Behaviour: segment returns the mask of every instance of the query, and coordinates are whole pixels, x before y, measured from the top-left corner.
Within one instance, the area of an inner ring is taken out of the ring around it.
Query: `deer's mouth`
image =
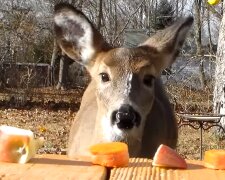
[[[139,128],[135,127],[134,127],[131,129],[122,129],[118,128],[118,126],[117,125],[113,125],[111,131],[110,136],[111,137],[107,139],[110,141],[116,141],[128,143],[130,144],[132,142],[140,140],[140,136],[138,135],[140,135]]]
[[[136,111],[132,111],[133,114],[134,112],[134,115],[120,114],[121,112],[121,110],[117,110],[119,111],[114,111],[103,117],[101,123],[102,121],[101,127],[102,125],[103,135],[103,139],[110,142],[115,141],[126,142],[126,144],[129,140],[130,142],[137,141],[140,139],[142,133],[141,122],[141,117]],[[119,117],[119,121],[118,119]]]

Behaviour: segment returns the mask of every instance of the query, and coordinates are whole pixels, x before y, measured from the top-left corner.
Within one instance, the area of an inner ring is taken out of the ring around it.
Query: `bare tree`
[[[202,54],[202,11],[202,0],[196,0],[194,1],[195,17],[195,36],[196,48],[196,52],[197,56],[201,56]],[[204,61],[201,57],[201,60],[199,66],[199,70],[200,80],[202,88],[205,88],[206,84],[206,80],[204,70]]]
[[[50,67],[49,74],[50,79],[49,80],[49,85],[52,86],[54,85],[55,79],[55,74],[54,76],[55,72],[55,68],[56,60],[59,55],[59,51],[56,40],[54,38],[53,49],[52,54]]]
[[[0,0],[2,2],[0,10],[5,15],[0,24],[0,54],[1,60],[3,59],[12,60],[18,62],[35,62],[33,63],[44,62],[49,63],[51,67],[49,74],[51,78],[49,82],[52,85],[56,85],[61,90],[61,85],[65,85],[64,79],[65,80],[69,78],[57,77],[57,73],[61,75],[65,74],[63,68],[67,63],[61,62],[64,58],[59,51],[54,40],[54,35],[52,32],[52,14],[55,4],[62,2],[66,2],[71,4],[82,11],[94,23],[96,27],[110,44],[114,46],[124,45],[125,39],[124,32],[128,29],[140,29],[149,34],[154,33],[156,29],[164,28],[172,18],[176,19],[177,16],[185,15],[187,8],[195,1],[179,0],[174,1],[164,0],[138,0],[134,1],[126,0],[104,0],[106,1],[98,0],[89,1],[83,0],[39,0],[33,1],[19,0],[14,0],[8,1]],[[197,56],[202,56],[202,50],[200,50],[202,43],[201,37],[204,37],[206,30],[209,34],[210,46],[214,41],[214,27],[212,24],[212,19],[208,20],[208,29],[202,26],[206,23],[206,16],[201,15],[202,9],[206,7],[203,0],[198,0],[194,2],[199,6],[199,3],[201,3],[200,9],[198,13],[199,20],[195,18],[197,22],[196,25],[201,26],[196,32],[195,37],[198,49]],[[21,6],[31,1],[35,7],[38,8],[38,13],[35,14],[34,9],[28,6]],[[210,12],[216,11],[220,12],[220,7],[214,7],[212,11],[210,5]],[[202,72],[204,72],[203,65],[201,63]],[[7,9],[3,8],[5,4],[7,4]],[[58,68],[59,64],[59,72],[54,71]],[[155,28],[155,23],[160,28]],[[190,42],[192,48],[193,42]],[[40,21],[40,17],[44,19]],[[215,15],[212,13],[211,17]]]
[[[102,6],[103,8],[103,2],[104,1],[100,0],[98,2],[98,11],[97,24],[97,28],[100,32],[101,31],[102,19],[103,14],[102,10],[103,12]]]
[[[225,7],[223,10],[223,15],[220,27],[219,37],[218,40],[218,44],[217,53],[215,74],[214,79],[215,79],[214,94],[213,103],[214,101],[214,112],[217,113],[225,114],[225,59],[225,40],[224,42],[225,36],[225,17],[224,13],[225,11]],[[225,128],[225,117],[223,117],[221,123],[224,128]],[[222,130],[220,129],[218,130],[219,134],[224,136],[224,132],[220,131]]]

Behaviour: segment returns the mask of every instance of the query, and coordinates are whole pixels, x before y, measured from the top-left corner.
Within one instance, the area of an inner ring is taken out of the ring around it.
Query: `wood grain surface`
[[[202,161],[187,160],[188,165],[188,169],[169,169],[156,167],[152,167],[152,160],[148,159],[137,158],[134,158],[130,159],[129,167],[121,168],[115,168],[111,170],[110,179],[111,180],[225,180],[225,170],[214,170],[205,168]]]
[[[107,171],[105,167],[90,164],[90,159],[82,157],[77,158],[72,160],[63,155],[39,155],[34,158],[27,164],[6,163],[0,162],[0,180],[4,179],[5,180],[43,180],[41,179],[50,180],[62,180],[66,179],[73,180],[103,180],[107,178]],[[225,170],[214,170],[205,168],[202,161],[187,160],[188,164],[188,169],[169,169],[156,167],[152,167],[152,160],[148,159],[138,158],[131,158],[128,167],[122,168],[117,168],[111,169],[110,180],[225,180]]]
[[[26,164],[6,163],[0,162],[0,180],[38,180],[62,180],[66,179],[73,180],[102,180],[106,179],[107,171],[105,167],[93,165],[90,162],[90,160],[83,158],[79,158],[72,160],[68,159],[67,156],[61,155],[38,155]]]

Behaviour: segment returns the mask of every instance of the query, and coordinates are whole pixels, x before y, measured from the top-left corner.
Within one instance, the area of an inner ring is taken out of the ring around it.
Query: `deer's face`
[[[154,91],[158,91],[154,87],[154,80],[159,77],[161,73],[164,69],[172,64],[179,52],[179,50],[184,41],[186,34],[190,28],[193,21],[192,17],[185,18],[181,19],[171,26],[158,32],[149,38],[137,47],[128,49],[124,48],[114,48],[107,44],[99,32],[95,29],[93,25],[84,14],[73,7],[65,4],[60,4],[55,7],[55,13],[54,17],[56,37],[58,44],[64,53],[73,59],[84,65],[88,70],[92,77],[91,85],[94,86],[94,91],[97,103],[97,114],[96,129],[100,131],[102,138],[111,141],[124,141],[129,144],[130,138],[132,143],[141,141],[143,130],[147,115],[150,111],[154,100]]]
[[[151,60],[157,58],[157,55],[153,52],[151,50],[147,51],[142,47],[129,49],[123,48],[116,48],[104,53],[102,53],[97,56],[95,64],[91,70],[92,77],[96,84],[96,96],[100,113],[99,120],[107,140],[114,141],[119,140],[121,141],[126,140],[127,136],[134,136],[139,139],[141,138],[141,133],[144,126],[146,117],[152,106],[154,98],[154,82],[157,75],[157,70]]]

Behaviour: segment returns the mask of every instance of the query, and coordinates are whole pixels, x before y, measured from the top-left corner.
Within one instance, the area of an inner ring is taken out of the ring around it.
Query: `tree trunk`
[[[158,23],[157,22],[157,17],[156,13],[157,15],[158,4],[158,0],[155,0],[155,10],[154,15],[155,13],[154,20],[154,24]]]
[[[114,26],[113,39],[116,37],[117,32],[118,28],[118,24],[117,13],[117,0],[114,0]]]
[[[201,0],[196,0],[194,1],[195,13],[195,34],[196,38],[195,36],[196,46],[196,54],[199,55],[200,55],[202,50],[201,47],[201,2],[200,4]]]
[[[99,0],[98,11],[97,25],[97,28],[100,33],[101,26],[102,16],[103,15],[102,10],[103,1],[101,0]]]
[[[56,88],[58,89],[65,90],[67,87],[68,73],[69,65],[69,61],[65,55],[66,54],[62,54],[61,58],[60,59],[59,75],[59,78],[58,83]]]
[[[211,31],[210,18],[211,20],[210,14],[209,5],[207,5],[207,26],[208,24],[207,28],[208,26],[209,41],[209,47],[210,53],[213,53],[213,51],[212,44],[213,46],[212,39]]]
[[[181,16],[183,16],[184,8],[185,4],[184,0],[182,0],[181,4],[182,2],[181,9]]]
[[[223,14],[222,20],[221,22],[219,35],[218,42],[217,55],[216,62],[215,77],[214,96],[213,100],[214,104],[214,112],[217,113],[225,114],[225,17],[224,13]],[[223,128],[225,128],[225,118],[224,116],[221,120],[221,125],[222,123]],[[222,129],[217,129],[218,135],[222,135],[222,133],[224,137],[224,133],[220,130]],[[225,9],[223,9],[223,12],[225,11]]]
[[[176,0],[176,7],[175,12],[176,10],[176,15],[178,18],[179,8],[179,0]]]
[[[58,54],[58,47],[55,39],[54,38],[53,50],[51,59],[51,63],[50,68],[48,73],[49,75],[49,80],[48,85],[53,86],[55,82],[55,77],[54,79],[55,75],[54,77],[55,71],[55,62],[57,58]]]
[[[196,52],[197,55],[201,55],[202,53],[202,46],[201,29],[202,25],[201,20],[201,12],[202,0],[196,0],[194,1],[195,15],[195,33],[196,49],[197,49]],[[204,64],[202,59],[199,65],[199,75],[202,89],[203,87],[203,90],[206,86],[206,80],[204,70]]]

